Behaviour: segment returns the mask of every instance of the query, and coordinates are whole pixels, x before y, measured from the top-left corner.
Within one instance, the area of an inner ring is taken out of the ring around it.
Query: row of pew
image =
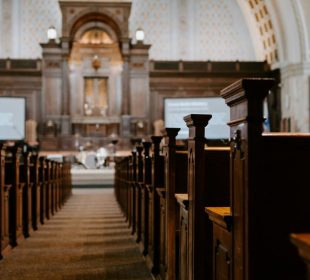
[[[5,143],[0,143],[0,241],[0,260],[9,251],[16,246],[21,240],[30,236],[32,231],[36,230],[48,220],[54,213],[60,209],[71,194],[71,176],[70,172],[71,166],[70,162],[58,162],[39,155],[38,150],[23,143],[17,143],[13,145],[9,145]]]
[[[307,269],[307,259],[300,256],[309,256],[309,245],[307,253],[299,255],[301,249],[295,239],[310,232],[310,182],[308,162],[310,155],[310,134],[270,133],[263,133],[263,102],[275,82],[271,79],[243,79],[220,91],[230,109],[230,140],[227,146],[206,146],[205,128],[213,116],[192,114],[183,118],[189,129],[189,137],[185,145],[179,145],[176,139],[179,129],[175,128],[165,128],[162,136],[153,136],[150,141],[137,145],[130,156],[118,159],[116,164],[115,187],[116,197],[149,268],[156,279],[167,280],[198,280],[202,279],[225,280],[260,280],[264,279],[299,280],[310,279]]]

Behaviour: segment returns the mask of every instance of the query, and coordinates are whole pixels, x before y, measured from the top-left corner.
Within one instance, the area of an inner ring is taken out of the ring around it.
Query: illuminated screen
[[[188,139],[188,129],[183,119],[184,116],[191,114],[211,114],[212,116],[206,129],[205,135],[207,139],[229,139],[230,132],[229,127],[227,124],[230,118],[230,114],[229,107],[225,103],[224,99],[220,97],[210,97],[206,98],[165,98],[164,103],[164,115],[165,127],[170,128],[174,127],[182,129],[178,133],[177,139]]]
[[[25,136],[25,98],[17,97],[0,97],[0,140],[24,140]]]

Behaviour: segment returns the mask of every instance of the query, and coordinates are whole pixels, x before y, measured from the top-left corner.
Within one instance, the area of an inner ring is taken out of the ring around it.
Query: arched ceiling
[[[242,11],[248,27],[250,31],[252,41],[254,42],[254,46],[257,59],[267,60],[271,64],[277,62],[278,58],[277,42],[271,17],[267,7],[264,0],[237,0],[238,3]]]
[[[266,5],[271,16],[277,40],[279,55],[279,61],[281,65],[292,63],[297,63],[309,61],[309,50],[310,18],[310,0],[271,0],[267,1],[265,0]]]

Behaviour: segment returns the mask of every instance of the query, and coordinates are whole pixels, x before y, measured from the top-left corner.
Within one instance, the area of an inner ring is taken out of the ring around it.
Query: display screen
[[[19,97],[0,97],[0,140],[25,140],[25,98]]]
[[[225,100],[220,97],[209,97],[205,98],[165,98],[164,103],[164,115],[165,127],[169,128],[173,128],[173,127],[182,129],[178,133],[177,139],[188,139],[188,129],[183,119],[184,116],[191,114],[211,114],[212,118],[206,128],[205,137],[208,139],[229,139],[230,133],[229,127],[227,124],[230,118],[230,112],[229,107],[225,104]]]

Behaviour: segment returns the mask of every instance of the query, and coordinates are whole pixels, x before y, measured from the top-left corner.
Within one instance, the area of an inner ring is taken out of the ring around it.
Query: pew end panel
[[[39,176],[40,194],[40,217],[39,215],[40,224],[44,225],[46,214],[46,171],[46,158],[41,156],[39,159]]]
[[[206,207],[205,210],[213,226],[213,280],[232,280],[232,270],[233,266],[232,253],[232,235],[231,230],[232,226],[232,222],[231,207]]]
[[[13,146],[8,146],[6,150],[5,161],[5,185],[11,185],[9,192],[9,243],[11,247],[17,246],[18,240],[22,238],[23,229],[22,226],[22,218],[23,216],[22,212],[23,208],[22,203],[22,194],[24,183],[20,183],[20,167],[21,153],[22,151],[19,145]]]
[[[253,254],[253,262],[265,267],[267,273],[276,277],[283,277],[280,279],[303,279],[305,272],[305,267],[291,243],[288,236],[292,232],[310,232],[310,225],[309,221],[310,213],[309,200],[310,194],[310,190],[306,183],[309,179],[309,171],[307,165],[310,155],[310,134],[286,134],[278,133],[276,134],[266,134],[261,136],[261,157],[257,171],[256,180],[256,184],[249,186],[253,188],[249,194],[249,211],[253,218],[249,222],[249,226],[253,237],[249,244],[255,254]],[[259,170],[265,174],[259,177]]]
[[[37,231],[38,227],[40,214],[40,194],[39,173],[39,162],[38,153],[33,151],[30,160],[30,181],[32,184],[32,193],[31,191],[32,203],[31,209],[32,215],[31,213],[32,221],[32,228]]]
[[[188,194],[182,194],[184,193],[180,194],[176,194],[175,196],[180,209],[179,220],[179,250],[178,269],[179,267],[178,278],[180,280],[187,280],[188,278],[188,270],[189,266],[188,265],[189,261],[188,250],[188,209],[189,203]]]
[[[151,184],[149,189],[150,199],[149,208],[150,220],[150,237],[149,252],[147,260],[147,264],[150,269],[152,273],[155,277],[159,275],[160,271],[160,239],[161,231],[160,224],[161,206],[160,197],[157,191],[158,187],[159,189],[164,186],[165,178],[165,165],[164,157],[160,153],[160,144],[163,138],[162,136],[152,136],[153,149],[153,153],[151,167],[152,167],[151,174]]]
[[[310,232],[309,217],[310,213],[309,200],[310,190],[305,183],[309,180],[309,173],[307,165],[310,155],[310,140],[309,135],[286,134],[281,133],[273,134],[262,134],[263,128],[263,101],[274,84],[273,79],[243,79],[224,89],[221,94],[231,108],[231,121],[229,122],[232,141],[231,169],[232,173],[231,181],[233,228],[232,226],[233,279],[248,280],[258,280],[266,278],[286,280],[297,279],[306,279],[306,267],[300,259],[296,250],[289,240],[289,233],[294,232]]]
[[[205,207],[218,206],[230,206],[230,187],[229,183],[230,177],[230,147],[206,147],[205,128],[208,124],[212,116],[208,115],[192,114],[183,118],[189,128],[188,153],[188,196],[189,200],[188,221],[189,226],[188,235],[188,250],[189,261],[188,265],[189,269],[188,279],[212,279],[213,248],[212,239],[213,234],[212,229],[212,223],[207,218],[204,211]]]
[[[4,248],[8,245],[8,201],[7,202],[8,192],[7,194],[8,189],[5,186],[5,153],[6,145],[2,143],[0,143],[0,259],[2,259],[2,252]]]
[[[176,185],[178,175],[177,172],[177,168],[178,164],[177,159],[177,151],[179,147],[177,145],[176,137],[180,129],[178,128],[166,128],[162,130],[164,146],[163,144],[163,154],[165,158],[165,182],[164,186],[166,191],[165,200],[166,204],[165,208],[165,212],[160,212],[166,216],[160,219],[165,219],[165,236],[165,245],[160,247],[160,251],[165,251],[166,255],[165,259],[166,263],[161,265],[164,267],[167,267],[167,274],[162,278],[166,278],[173,280],[176,278],[177,268],[177,237],[177,225],[178,221],[177,216],[177,204],[175,198],[175,194],[178,186]]]
[[[303,260],[307,267],[307,280],[309,280],[310,278],[310,233],[293,233],[290,235],[290,239],[293,244],[297,247],[299,255]]]
[[[160,233],[159,248],[160,246],[159,255],[159,274],[161,278],[162,279],[166,279],[167,268],[166,257],[165,244],[166,246],[166,189],[164,188],[157,188],[156,190],[159,197],[160,206],[159,225]]]

